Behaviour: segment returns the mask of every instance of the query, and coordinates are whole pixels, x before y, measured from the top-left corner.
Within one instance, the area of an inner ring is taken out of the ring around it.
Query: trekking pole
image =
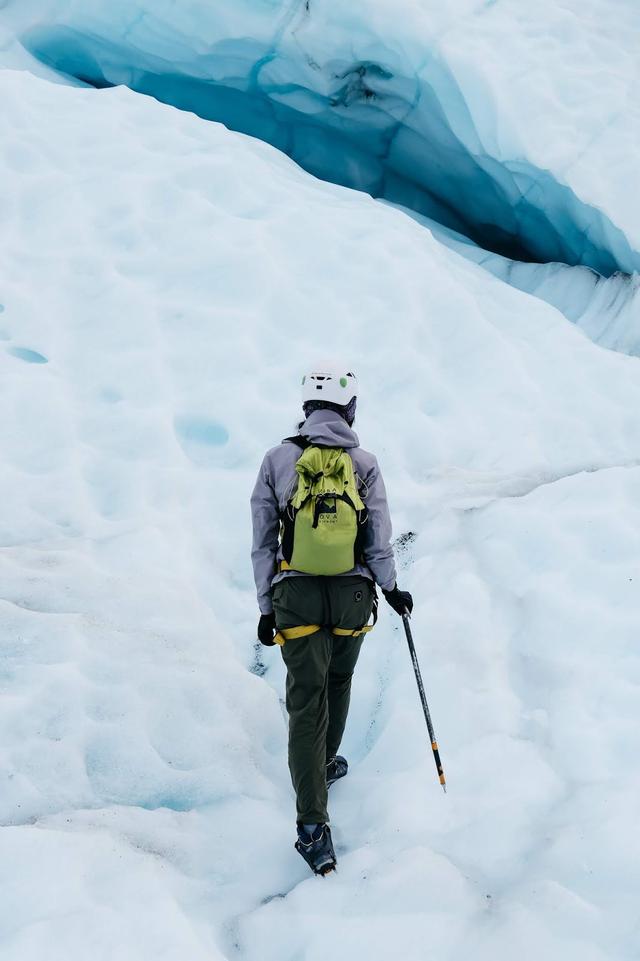
[[[402,617],[403,623],[412,661],[423,709],[439,779],[445,793],[446,793],[446,781],[439,754],[438,746],[435,737],[421,675],[411,631],[409,624],[410,614],[406,609]]]

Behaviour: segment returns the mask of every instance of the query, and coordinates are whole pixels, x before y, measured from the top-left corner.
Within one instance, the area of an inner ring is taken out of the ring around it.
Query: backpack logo
[[[318,504],[318,523],[326,524],[338,522],[338,514],[336,500],[335,498],[330,498],[322,501],[322,503]]]

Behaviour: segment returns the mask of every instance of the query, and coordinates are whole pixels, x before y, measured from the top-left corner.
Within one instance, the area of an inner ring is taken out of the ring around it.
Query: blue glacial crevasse
[[[417,74],[404,77],[378,43],[378,59],[350,61],[341,56],[318,63],[298,41],[285,48],[282,29],[277,29],[272,47],[247,39],[228,39],[215,44],[203,54],[181,48],[173,63],[130,45],[63,27],[41,25],[29,30],[21,39],[30,52],[55,69],[97,87],[120,84],[272,144],[319,178],[363,191],[416,212],[469,239],[478,246],[514,261],[584,265],[607,277],[619,271],[629,273],[640,270],[640,255],[631,248],[624,234],[600,211],[580,201],[570,188],[524,160],[497,160],[485,150],[456,82],[438,58],[428,56]]]

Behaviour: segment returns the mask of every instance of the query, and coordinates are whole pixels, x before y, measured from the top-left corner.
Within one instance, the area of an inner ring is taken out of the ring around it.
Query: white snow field
[[[596,345],[555,307],[515,289],[441,244],[419,222],[365,194],[317,180],[273,147],[120,87],[100,91],[59,83],[8,39],[0,83],[0,445],[0,956],[3,961],[385,961],[542,961],[636,961],[639,941],[640,688],[640,359]],[[299,376],[312,358],[328,350],[352,358],[362,386],[357,428],[364,446],[377,452],[389,492],[398,544],[399,582],[416,597],[413,629],[448,782],[446,796],[438,785],[404,637],[387,606],[362,650],[344,749],[352,768],[329,798],[340,871],[324,881],[312,876],[293,848],[295,811],[287,767],[280,652],[255,646],[257,613],[250,564],[249,494],[264,450],[292,431],[299,414]],[[586,150],[580,199],[603,209],[637,247],[640,224],[609,183],[591,183]],[[602,25],[602,47],[624,43],[611,24],[633,22],[633,5],[620,3]],[[629,143],[621,135],[607,150],[630,168]],[[608,5],[584,3],[586,23]],[[581,99],[574,117],[592,116]]]

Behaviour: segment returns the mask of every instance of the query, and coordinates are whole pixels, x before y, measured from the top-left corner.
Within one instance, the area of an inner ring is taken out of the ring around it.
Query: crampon
[[[298,823],[298,838],[295,843],[295,847],[316,875],[324,876],[336,870],[337,863],[333,847],[330,828],[327,824],[317,824],[311,834],[306,831],[302,823]]]

